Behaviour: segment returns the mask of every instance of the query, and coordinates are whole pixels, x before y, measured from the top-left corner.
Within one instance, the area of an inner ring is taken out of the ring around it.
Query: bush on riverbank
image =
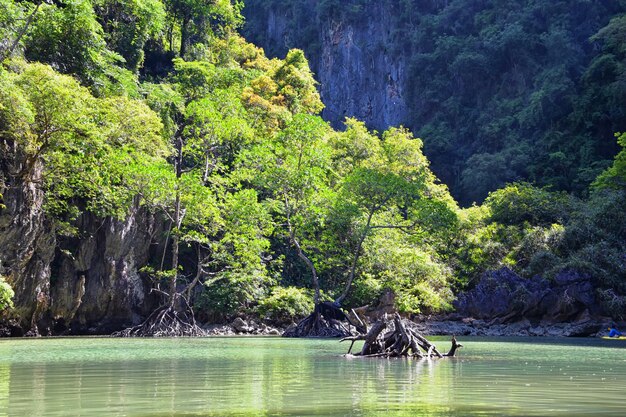
[[[256,310],[261,317],[272,322],[284,325],[300,319],[304,317],[312,311],[314,306],[311,292],[304,289],[290,286],[288,287],[274,287],[271,291],[271,295],[266,298],[261,300]]]
[[[13,289],[6,281],[4,277],[0,274],[0,312],[13,307],[13,303],[12,299],[15,294]]]

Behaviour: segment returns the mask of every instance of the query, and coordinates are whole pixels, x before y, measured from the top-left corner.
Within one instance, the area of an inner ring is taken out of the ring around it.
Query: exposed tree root
[[[204,330],[197,325],[193,313],[189,307],[180,312],[172,305],[168,304],[157,309],[142,323],[136,326],[128,328],[112,334],[113,337],[173,337],[206,336],[207,334]]]
[[[289,328],[283,333],[283,337],[344,337],[353,336],[352,327],[353,325],[357,333],[366,333],[367,329],[365,325],[354,311],[352,310],[353,317],[352,318],[342,310],[338,303],[328,302],[321,302],[316,305],[313,312],[293,327]],[[348,323],[347,327],[343,323],[344,321]]]
[[[295,326],[289,328],[283,333],[283,337],[345,337],[352,336],[352,332],[339,321],[332,319],[325,319],[321,314],[315,311],[301,321]]]
[[[384,319],[375,323],[366,335],[362,335],[343,338],[341,341],[352,341],[347,353],[351,354],[355,341],[364,340],[365,342],[360,352],[354,353],[353,356],[368,357],[412,357],[417,359],[436,357],[440,358],[445,357],[451,357],[455,355],[457,349],[463,346],[456,341],[456,337],[452,336],[452,346],[450,350],[447,354],[441,354],[434,345],[414,329],[407,325],[409,322],[403,322],[398,314],[396,314],[393,321],[388,322]],[[386,328],[390,328],[390,331],[383,333]]]

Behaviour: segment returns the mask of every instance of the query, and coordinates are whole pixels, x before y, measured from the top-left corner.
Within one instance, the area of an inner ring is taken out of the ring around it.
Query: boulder
[[[241,333],[248,333],[252,330],[248,323],[240,317],[237,317],[231,324],[231,326],[236,332]]]
[[[602,314],[595,296],[593,283],[588,275],[572,271],[563,271],[556,276],[554,280],[550,281],[538,276],[528,279],[521,277],[507,267],[502,269],[485,273],[476,287],[469,291],[460,295],[455,303],[455,307],[460,314],[467,316],[491,321],[490,325],[515,323],[527,319],[535,322],[544,321],[551,323],[574,322],[585,311],[594,316]]]

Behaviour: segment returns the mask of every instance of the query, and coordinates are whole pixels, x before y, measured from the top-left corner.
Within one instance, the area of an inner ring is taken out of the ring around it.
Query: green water
[[[292,340],[275,338],[131,339],[84,338],[0,340],[0,416],[355,416],[461,416],[540,415],[551,416],[626,415],[626,342],[606,340],[485,339],[462,338],[465,345],[458,358],[426,361],[366,359],[349,359],[342,356],[347,346],[334,340]],[[442,351],[450,345],[448,341],[435,339]]]

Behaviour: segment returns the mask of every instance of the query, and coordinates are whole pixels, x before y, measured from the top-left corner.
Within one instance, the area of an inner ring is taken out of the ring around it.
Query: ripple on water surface
[[[626,343],[584,339],[496,339],[464,338],[465,347],[458,358],[428,361],[360,359],[342,357],[346,347],[335,340],[301,340],[273,338],[125,339],[91,338],[55,338],[51,339],[6,339],[0,341],[0,415],[21,416],[100,416],[104,415],[139,416],[481,416],[520,415],[552,416],[589,415],[625,416],[626,409]],[[448,340],[437,339],[440,348],[448,348]]]

